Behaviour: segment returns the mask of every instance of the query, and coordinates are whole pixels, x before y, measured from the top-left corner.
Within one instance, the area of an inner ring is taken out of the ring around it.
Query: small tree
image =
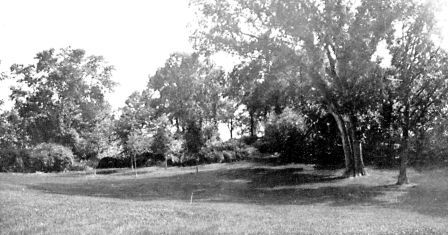
[[[137,173],[135,170],[137,166],[136,156],[140,154],[147,153],[151,153],[151,137],[147,132],[146,134],[145,130],[137,129],[139,130],[133,130],[130,135],[129,134],[128,140],[126,143],[127,149],[128,149],[131,156],[131,167],[135,169],[134,170],[136,176],[137,178]]]
[[[448,56],[447,52],[435,45],[432,40],[435,29],[435,22],[434,9],[429,5],[411,5],[409,12],[402,25],[401,31],[401,35],[393,40],[389,46],[392,56],[392,67],[389,72],[386,82],[387,89],[391,90],[391,98],[394,102],[392,108],[394,114],[401,132],[401,140],[400,171],[397,184],[407,184],[408,182],[406,171],[407,164],[410,152],[410,139],[413,135],[422,136],[417,138],[421,140],[425,132],[425,127],[435,119],[446,105],[446,101],[448,90],[447,74]]]
[[[185,148],[187,152],[195,157],[198,165],[199,161],[199,156],[198,154],[204,144],[204,142],[200,125],[194,120],[189,120],[187,124],[187,126],[186,131],[184,135],[185,141]],[[196,166],[196,172],[198,172],[198,166]]]
[[[158,119],[158,127],[157,127],[155,135],[153,137],[152,142],[150,148],[153,154],[163,157],[163,158],[165,162],[165,169],[167,166],[167,154],[170,149],[169,145],[171,141],[170,133],[167,129],[168,122],[168,118],[164,115]]]

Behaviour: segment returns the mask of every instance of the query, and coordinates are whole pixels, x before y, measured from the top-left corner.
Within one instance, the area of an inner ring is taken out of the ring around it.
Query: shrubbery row
[[[50,143],[42,143],[29,150],[18,150],[9,148],[0,150],[0,172],[34,172],[38,171],[43,172],[58,172],[68,170],[73,166],[74,158],[72,151],[68,148],[61,145]]]

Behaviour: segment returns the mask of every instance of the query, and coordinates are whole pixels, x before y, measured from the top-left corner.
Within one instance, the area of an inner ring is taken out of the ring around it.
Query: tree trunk
[[[229,126],[230,132],[230,139],[233,139],[233,128],[234,130],[233,123],[233,117],[232,119],[231,117]]]
[[[345,127],[341,117],[335,113],[332,112],[333,117],[334,117],[337,124],[338,128],[342,143],[345,160],[346,173],[347,172],[348,172],[351,166],[351,159],[350,154],[351,156],[350,150],[348,144],[348,140]]]
[[[407,175],[407,164],[409,152],[408,147],[408,140],[409,132],[407,128],[404,128],[403,131],[403,150],[401,155],[400,156],[400,167],[398,179],[397,184],[398,185],[408,184],[409,183]]]
[[[356,138],[355,133],[355,129],[352,121],[348,118],[334,112],[331,112],[337,124],[340,135],[344,153],[345,163],[345,176],[350,177],[354,177],[366,174],[363,161],[359,142]]]
[[[179,134],[180,130],[179,121],[177,117],[176,116],[175,121],[176,129]]]
[[[253,137],[255,136],[255,125],[254,114],[252,113],[250,113],[250,136]]]
[[[136,158],[136,154],[134,154],[134,165],[135,177],[137,177],[137,165]]]
[[[199,170],[198,171],[199,161],[199,157],[197,153],[196,155],[196,174],[198,174]]]
[[[423,155],[424,146],[425,138],[425,131],[423,127],[422,127],[417,131],[416,148],[416,153],[417,161],[416,163],[420,165],[420,166],[424,164],[425,160],[429,160],[430,159],[425,159]]]
[[[355,132],[356,130],[356,117],[352,115],[347,120],[348,131],[350,134],[350,142],[353,154],[354,170],[353,176],[361,176],[366,175],[365,168],[363,160],[361,151],[362,151],[361,147],[361,143],[358,139]]]

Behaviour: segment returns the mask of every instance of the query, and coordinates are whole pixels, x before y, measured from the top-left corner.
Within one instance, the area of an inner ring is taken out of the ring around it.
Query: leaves
[[[85,50],[68,48],[57,50],[52,49],[41,52],[36,55],[36,64],[25,66],[16,64],[11,67],[12,77],[17,80],[18,86],[12,89],[11,99],[15,102],[15,108],[23,120],[21,124],[28,136],[29,140],[27,144],[35,144],[45,142],[55,142],[72,146],[75,150],[77,139],[90,138],[92,132],[105,118],[108,114],[110,107],[104,97],[105,93],[110,92],[115,84],[111,79],[111,72],[114,68],[107,64],[101,56],[86,56]]]
[[[158,114],[166,114],[170,121],[176,125],[179,132],[181,127],[185,127],[188,120],[192,119],[212,122],[217,119],[217,114],[221,101],[222,88],[221,83],[224,72],[214,67],[210,62],[196,54],[191,55],[177,54],[173,54],[167,61],[164,67],[160,68],[154,76],[150,77],[148,84],[148,90],[159,92],[159,97],[153,99],[153,104],[155,104]]]

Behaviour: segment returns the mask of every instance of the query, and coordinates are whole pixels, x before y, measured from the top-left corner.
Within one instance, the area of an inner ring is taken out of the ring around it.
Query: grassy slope
[[[79,173],[49,174],[0,174],[0,233],[60,233],[67,234],[90,233],[99,234],[158,233],[263,233],[282,234],[286,233],[327,234],[349,233],[358,234],[426,234],[430,233],[441,234],[448,232],[448,171],[438,170],[421,173],[410,171],[411,181],[417,183],[415,187],[400,188],[393,185],[397,172],[393,171],[369,169],[369,176],[352,179],[341,179],[335,171],[315,171],[308,166],[292,165],[276,167],[243,162],[239,163],[202,166],[199,174],[192,174],[195,168],[171,168],[167,169],[149,168],[140,169],[136,179],[130,170],[120,170],[110,175],[95,175]],[[193,204],[189,203],[193,191]]]

